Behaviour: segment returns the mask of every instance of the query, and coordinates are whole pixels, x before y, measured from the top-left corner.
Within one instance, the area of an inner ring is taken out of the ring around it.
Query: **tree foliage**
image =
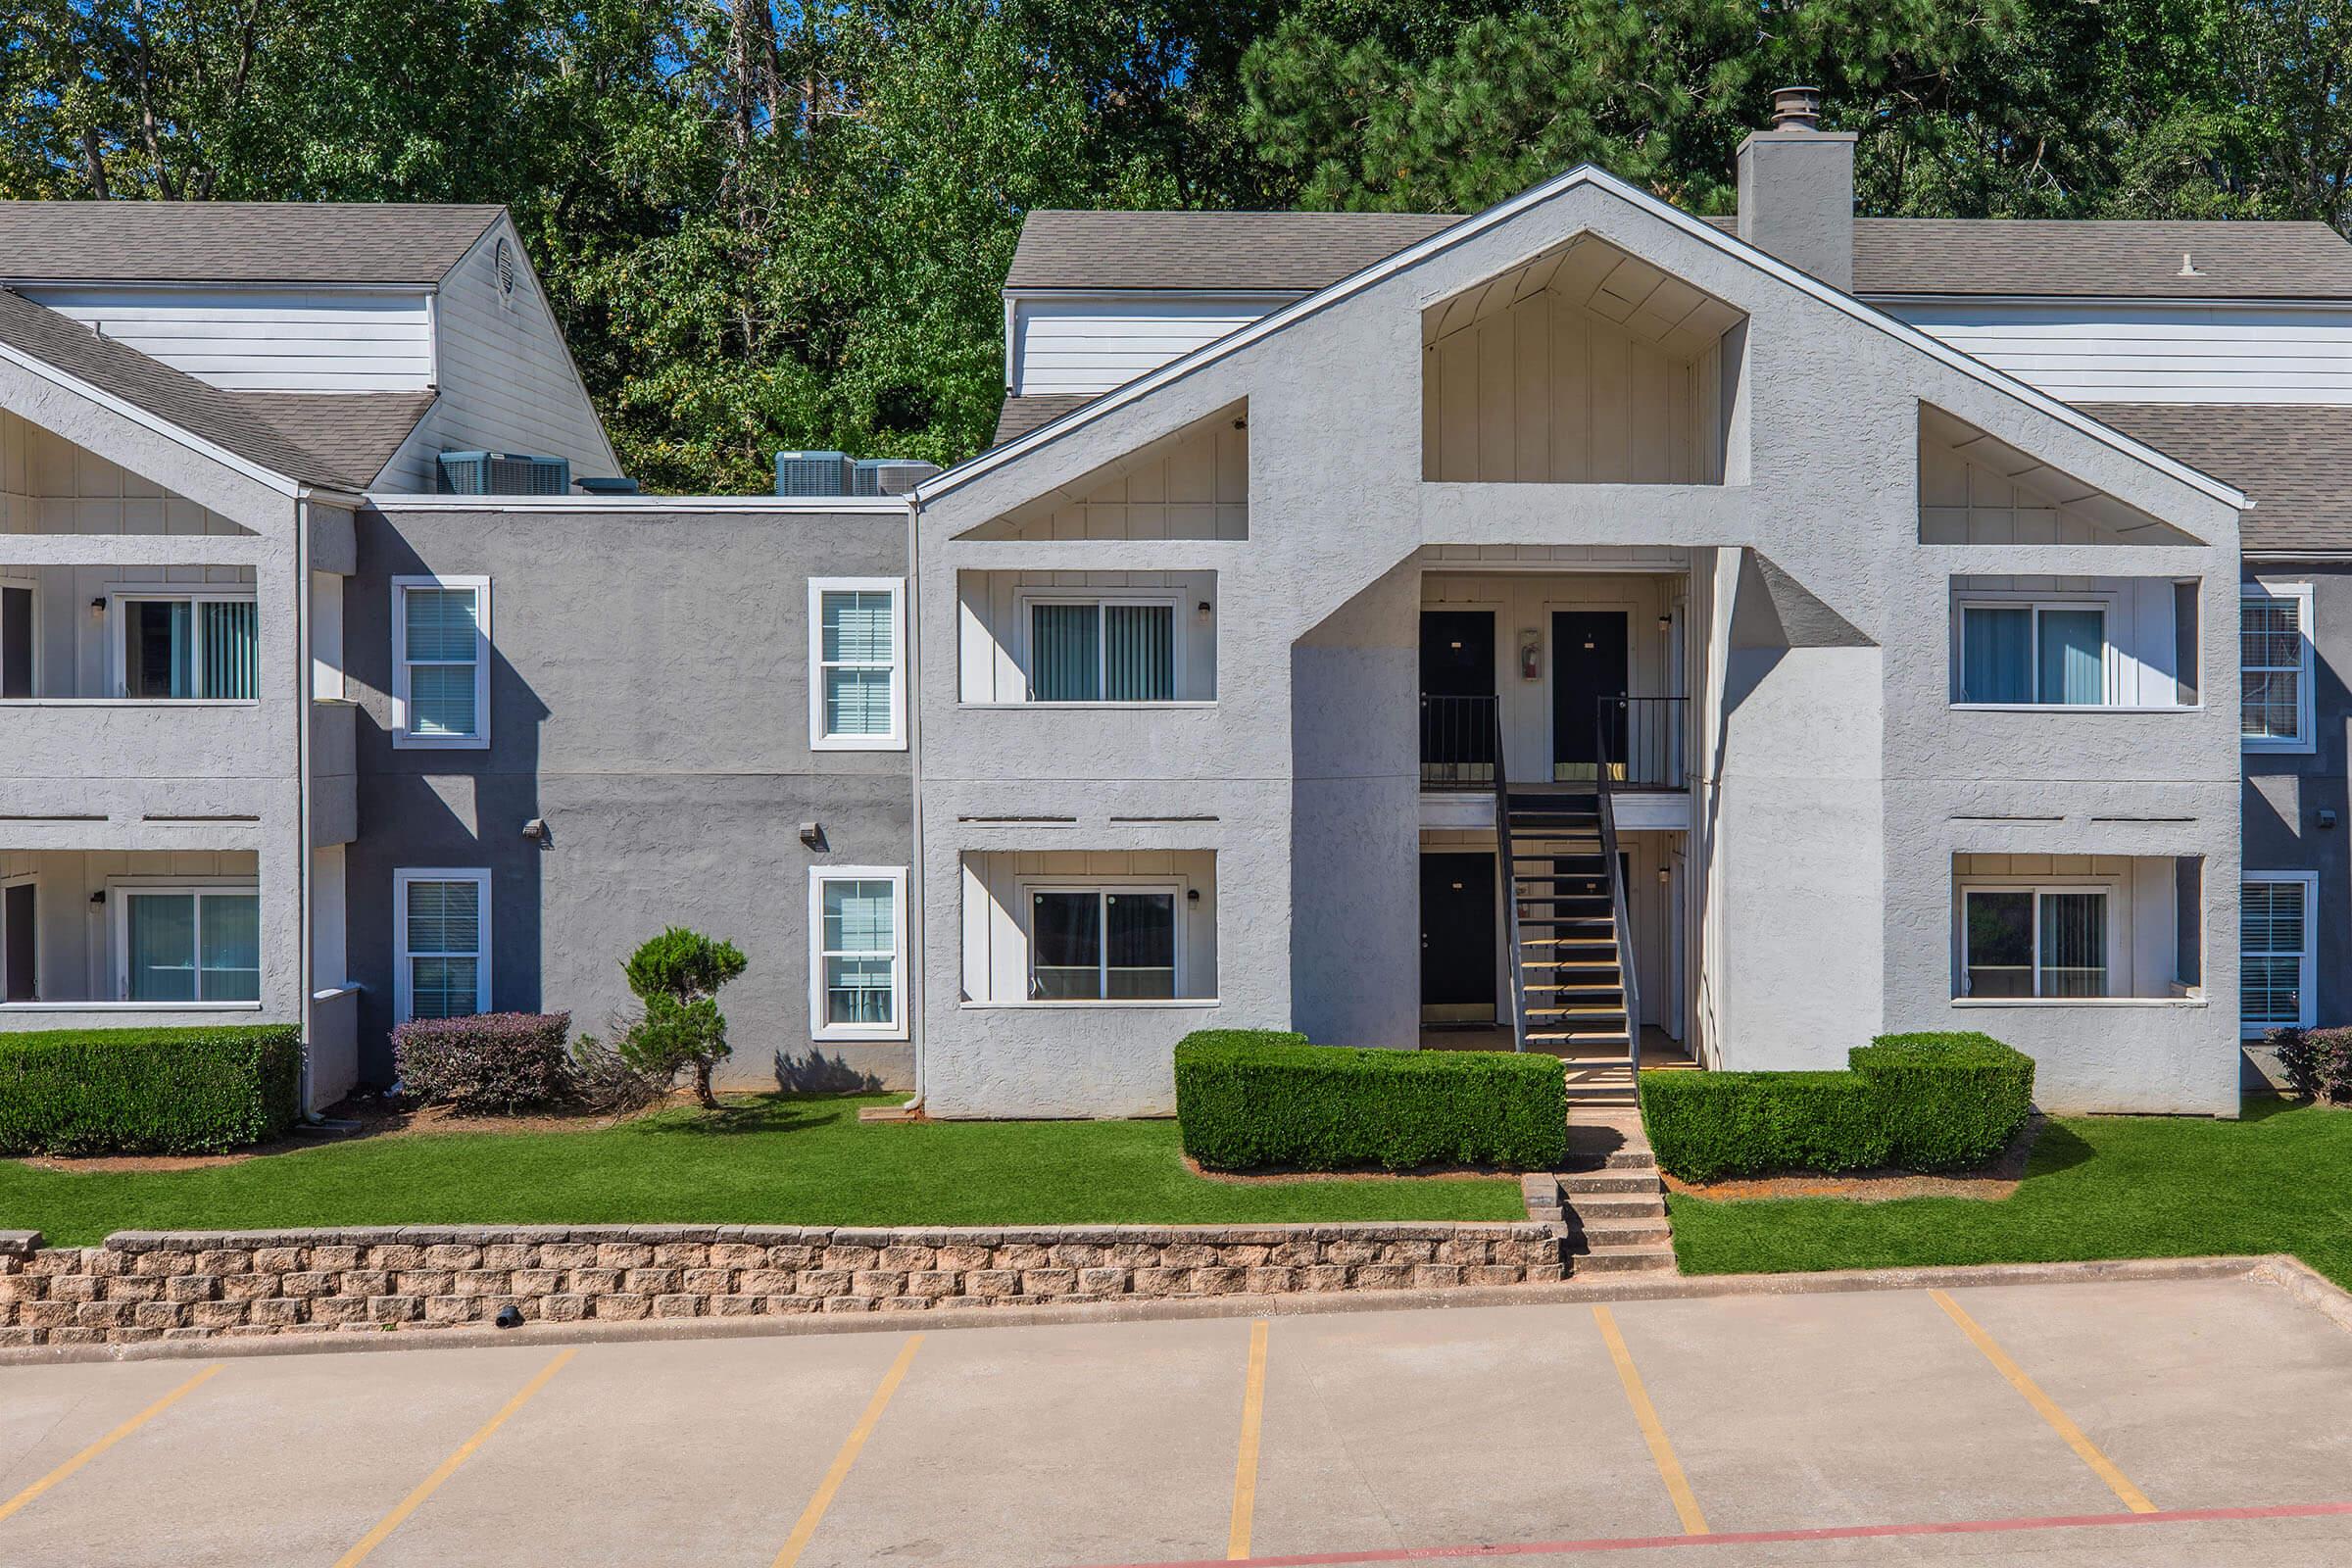
[[[620,1059],[644,1079],[667,1088],[681,1072],[691,1072],[699,1102],[706,1108],[718,1109],[711,1079],[714,1067],[731,1054],[725,1020],[716,1003],[717,990],[743,973],[748,959],[734,945],[686,928],[670,927],[642,944],[622,964],[629,987],[642,1005],[642,1015],[625,1028],[616,1049]]]
[[[760,490],[777,447],[823,447],[953,461],[984,442],[1003,387],[999,287],[1024,213],[1048,205],[1471,210],[1590,160],[1698,212],[1730,211],[1734,151],[1783,82],[1819,83],[1834,126],[1857,132],[1861,207],[1886,215],[2318,218],[2344,227],[2352,176],[2352,0],[841,0],[829,6],[744,0],[18,0],[0,10],[0,196],[507,202],[514,210],[626,466],[656,489]]]

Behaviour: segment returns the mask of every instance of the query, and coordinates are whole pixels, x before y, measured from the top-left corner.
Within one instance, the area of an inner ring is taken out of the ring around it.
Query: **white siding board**
[[[432,349],[425,293],[321,289],[251,290],[144,284],[25,288],[26,297],[210,384],[235,390],[362,392],[421,390],[432,383]]]
[[[1148,299],[1105,294],[1093,298],[1015,301],[1013,317],[1015,345],[1010,366],[1014,395],[1091,394],[1108,391],[1254,321],[1287,302],[1292,296]]]
[[[2065,305],[1995,303],[1968,305],[1895,305],[1893,313],[1953,346],[2065,400],[2084,402],[2218,403],[2352,405],[2352,311],[2253,306]]]

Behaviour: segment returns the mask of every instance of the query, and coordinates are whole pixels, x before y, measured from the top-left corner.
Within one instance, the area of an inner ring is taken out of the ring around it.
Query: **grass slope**
[[[1679,1196],[1670,1200],[1676,1248],[1686,1273],[1722,1273],[2288,1251],[2352,1289],[2352,1113],[2250,1099],[2240,1122],[2179,1118],[2089,1118],[2053,1120],[2042,1132],[2020,1189],[2008,1200],[1916,1199],[1872,1203],[1827,1199],[1718,1201]]]
[[[1179,1223],[1525,1218],[1517,1181],[1506,1179],[1327,1180],[1260,1185],[1202,1181],[1181,1164],[1176,1123],[1161,1121],[858,1124],[856,1108],[903,1097],[758,1097],[715,1114],[673,1110],[610,1129],[533,1134],[445,1134],[336,1143],[204,1169],[164,1173],[62,1173],[0,1160],[0,1228],[39,1228],[55,1245],[91,1244],[114,1230],[462,1223],[712,1223],[918,1225],[1087,1223]]]

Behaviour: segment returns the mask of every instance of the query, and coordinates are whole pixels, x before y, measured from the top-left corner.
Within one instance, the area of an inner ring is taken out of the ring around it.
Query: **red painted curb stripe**
[[[1944,1535],[1964,1535],[2162,1524],[2352,1516],[2352,1501],[2325,1502],[2062,1516],[1805,1528],[1747,1532],[1416,1547],[1255,1557],[1237,1564],[1223,1559],[1191,1559],[1115,1565],[1119,1568],[1332,1568],[1336,1565],[1370,1564],[1746,1544],[1814,1542]]]

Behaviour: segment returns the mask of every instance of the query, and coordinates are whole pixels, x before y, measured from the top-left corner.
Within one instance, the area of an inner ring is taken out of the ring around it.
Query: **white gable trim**
[[[1592,185],[1706,244],[2082,434],[2219,502],[2242,511],[2251,506],[2243,493],[2096,420],[2029,384],[1958,351],[1876,308],[1817,280],[1762,251],[1590,165],[1583,165],[1433,235],[1007,443],[922,482],[913,493],[923,505],[1024,456],[1070,431],[1127,406],[1197,369],[1245,349],[1300,318],[1334,305],[1579,186]]]
[[[284,475],[197,436],[183,428],[82,380],[45,361],[5,344],[0,344],[0,360],[22,368],[277,493],[292,497],[310,493],[311,489]]]

